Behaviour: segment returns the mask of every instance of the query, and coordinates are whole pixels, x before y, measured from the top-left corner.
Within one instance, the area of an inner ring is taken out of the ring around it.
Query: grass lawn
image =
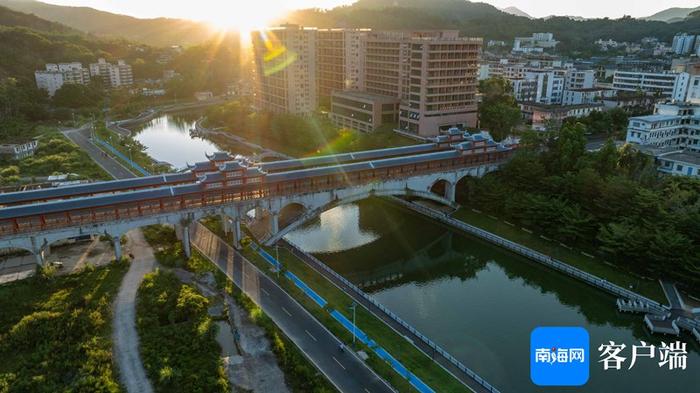
[[[357,327],[367,334],[399,361],[434,390],[442,392],[460,392],[469,391],[465,386],[387,325],[362,307],[357,307],[356,316]],[[317,293],[328,301],[328,307],[337,310],[352,320],[352,314],[349,308],[353,300],[333,284],[285,249],[279,248],[279,256],[285,268],[295,274]],[[247,248],[242,252],[247,258],[274,279],[334,334],[346,343],[352,343],[352,334],[338,323],[326,310],[322,309],[288,280],[278,280],[276,274],[271,272],[270,265],[251,248]],[[415,391],[404,378],[399,375],[388,365],[375,356],[372,350],[358,342],[357,346],[370,355],[369,363],[375,371],[393,386],[403,392]],[[275,255],[274,249],[266,249],[271,255]]]
[[[516,242],[557,259],[628,289],[632,285],[634,291],[665,304],[666,300],[661,287],[656,280],[645,279],[624,271],[604,262],[597,257],[593,258],[583,255],[575,249],[571,250],[561,246],[558,242],[543,239],[536,234],[530,234],[515,226],[511,226],[500,220],[494,219],[483,213],[477,213],[468,208],[462,207],[451,216],[458,219],[512,241]]]
[[[147,171],[152,174],[168,173],[171,169],[166,165],[158,164],[148,155],[144,146],[131,137],[124,137],[113,132],[107,129],[104,125],[100,124],[95,131],[97,137],[108,143],[122,154]],[[96,142],[97,146],[111,156],[112,156],[138,176],[142,176],[141,172],[133,168],[129,163],[118,156],[114,156],[108,149]]]
[[[34,156],[27,157],[14,163],[18,168],[20,177],[30,177],[49,176],[55,174],[67,174],[74,173],[81,179],[103,180],[112,179],[109,175],[96,164],[92,160],[86,153],[57,131],[44,133],[39,139],[39,146]]]
[[[128,263],[113,263],[103,267],[86,269],[79,273],[56,277],[40,275],[24,280],[0,286],[0,372],[0,392],[121,392],[112,356],[112,303],[124,275],[128,268]]]

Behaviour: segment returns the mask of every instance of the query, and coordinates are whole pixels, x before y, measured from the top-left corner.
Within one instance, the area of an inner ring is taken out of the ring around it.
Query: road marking
[[[307,330],[304,331],[313,339],[313,340],[317,342],[317,339]]]
[[[262,292],[267,295],[269,296],[270,295],[269,293],[266,289],[262,288],[261,287]]]
[[[344,370],[347,369],[333,356],[334,361]]]
[[[289,316],[291,317],[292,315],[286,308],[282,307],[281,307],[284,312]]]

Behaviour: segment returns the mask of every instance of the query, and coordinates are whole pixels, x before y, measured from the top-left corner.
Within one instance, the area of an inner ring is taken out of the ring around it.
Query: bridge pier
[[[456,184],[448,181],[447,183],[446,181],[445,192],[445,198],[451,202],[455,203],[456,199]]]
[[[241,229],[240,220],[241,219],[237,218],[233,221],[232,225],[233,245],[234,248],[239,250],[242,248],[241,245]]]
[[[224,233],[227,234],[230,232],[231,232],[231,223],[229,218],[226,214],[222,213],[221,216],[222,228]]]
[[[121,235],[114,235],[112,236],[111,236],[115,254],[115,260],[119,262],[122,258],[121,239]]]
[[[190,223],[182,225],[182,242],[183,250],[185,255],[188,260],[191,256],[191,252],[190,231]]]
[[[275,235],[279,230],[279,212],[272,212],[271,216],[271,220],[270,227],[271,225],[270,231],[271,235]]]

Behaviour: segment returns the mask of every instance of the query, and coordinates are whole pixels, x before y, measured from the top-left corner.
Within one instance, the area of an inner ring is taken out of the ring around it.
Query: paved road
[[[62,131],[63,135],[79,146],[82,149],[104,170],[115,179],[120,179],[135,178],[136,176],[115,159],[104,154],[102,150],[97,147],[90,139],[90,126],[88,125],[77,129],[73,129]]]
[[[147,377],[139,352],[139,338],[136,329],[135,315],[136,313],[135,306],[137,290],[145,275],[153,270],[155,265],[155,259],[152,248],[148,245],[140,229],[127,233],[129,247],[135,258],[131,263],[130,267],[121,284],[114,306],[114,317],[112,335],[114,357],[119,369],[120,380],[128,393],[149,393],[153,391],[151,384]]]
[[[193,225],[192,244],[211,260],[269,316],[275,323],[307,356],[328,378],[341,392],[375,393],[380,392],[393,392],[392,388],[381,379],[357,357],[348,351],[339,352],[340,341],[333,335],[286,292],[226,243],[201,225]]]
[[[461,370],[446,358],[437,352],[418,336],[392,318],[386,313],[368,300],[358,294],[351,288],[335,276],[331,274],[319,264],[323,263],[300,251],[284,240],[280,240],[280,243],[298,258],[306,263],[313,269],[342,290],[355,301],[389,326],[399,334],[406,337],[410,338],[414,345],[420,350],[453,375],[471,390],[475,392],[486,393],[490,391],[485,387]]]

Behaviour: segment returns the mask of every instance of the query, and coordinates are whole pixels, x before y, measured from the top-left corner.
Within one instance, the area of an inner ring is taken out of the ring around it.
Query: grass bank
[[[622,270],[594,256],[593,258],[583,254],[579,250],[567,248],[548,238],[543,238],[535,233],[530,233],[517,226],[509,225],[504,221],[483,213],[475,212],[468,208],[462,207],[452,215],[452,217],[490,232],[507,239],[518,243],[542,253],[565,262],[573,266],[600,277],[625,288],[630,288],[636,292],[662,303],[667,302],[658,281],[643,278]]]
[[[207,313],[209,300],[203,296],[192,286],[183,284],[172,272],[158,270],[146,275],[138,291],[137,314],[137,326],[140,342],[140,351],[144,366],[156,392],[226,392],[230,389],[221,358],[221,349],[216,340],[216,326]]]
[[[208,272],[214,273],[218,287],[234,297],[237,303],[247,311],[252,321],[264,329],[271,343],[272,349],[285,376],[285,381],[294,393],[328,393],[337,391],[333,387],[291,341],[282,332],[266,314],[205,257],[194,249],[190,259],[185,257],[182,247],[176,236],[172,227],[154,225],[143,229],[146,239],[156,251],[156,259],[163,265],[173,267],[181,267],[196,274],[202,274]]]
[[[111,339],[112,305],[122,279],[128,268],[128,263],[120,262],[97,268],[89,267],[76,274],[54,277],[42,273],[29,279],[0,286],[0,370],[0,392],[121,392],[118,381],[117,372],[112,360],[112,343]]]

